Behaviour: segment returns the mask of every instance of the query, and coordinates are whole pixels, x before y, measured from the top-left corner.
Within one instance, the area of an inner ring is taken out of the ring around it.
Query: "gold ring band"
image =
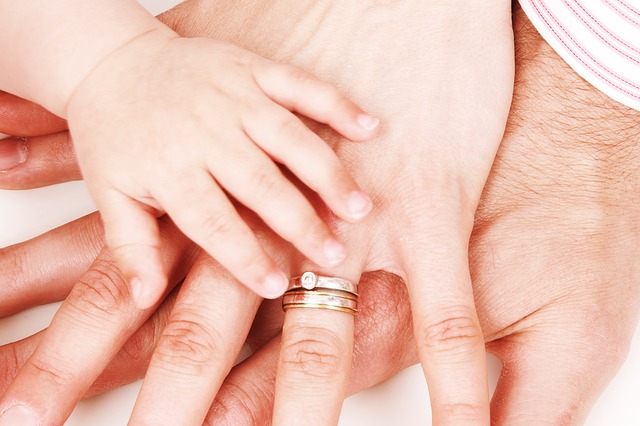
[[[285,293],[282,304],[283,310],[287,310],[291,308],[313,308],[334,310],[341,311],[353,314],[357,313],[357,300],[352,297],[346,297],[341,294],[330,292],[304,291]]]
[[[334,277],[318,275],[312,272],[305,272],[302,276],[292,279],[292,285],[284,294],[282,300],[282,308],[285,311],[291,308],[311,308],[332,310],[355,314],[358,312],[357,305],[358,298],[357,285],[345,279]]]

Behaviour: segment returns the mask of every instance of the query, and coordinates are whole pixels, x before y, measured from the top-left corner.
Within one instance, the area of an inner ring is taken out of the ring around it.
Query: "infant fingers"
[[[254,71],[255,80],[266,95],[279,104],[319,122],[327,124],[344,136],[352,140],[362,141],[371,139],[375,135],[379,120],[358,106],[330,84],[321,81],[312,75],[290,65],[276,64],[269,62],[270,66],[256,67]]]
[[[288,287],[288,278],[262,248],[253,232],[241,218],[223,191],[215,182],[212,176],[201,170],[195,170],[165,186],[161,192],[153,196],[159,201],[176,224],[188,237],[202,247],[210,255],[226,268],[240,281],[262,297],[273,298],[280,296]]]
[[[368,197],[362,192],[329,145],[307,127],[296,117],[285,109],[272,103],[253,109],[253,115],[244,124],[247,134],[265,151],[277,161],[285,165],[306,185],[319,194],[331,209],[341,218],[350,222],[356,222],[368,214],[372,208],[372,204]]]
[[[152,307],[160,298],[167,286],[167,277],[163,266],[158,225],[156,217],[145,209],[142,204],[115,190],[112,190],[96,199],[104,224],[107,243],[128,284],[133,299],[138,309],[146,309]]]
[[[251,149],[239,149],[231,150],[222,157],[210,159],[210,168],[219,183],[239,201],[257,213],[269,227],[285,239],[291,242],[306,256],[319,265],[334,266],[345,258],[345,249],[336,239],[329,228],[306,198],[282,173],[270,158],[254,146],[252,142],[245,138],[244,142]],[[242,168],[235,165],[244,164]],[[283,141],[285,146],[289,141]]]

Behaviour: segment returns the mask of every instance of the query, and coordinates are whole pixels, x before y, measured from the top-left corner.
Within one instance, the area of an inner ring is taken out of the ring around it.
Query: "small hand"
[[[347,253],[314,208],[278,166],[283,165],[306,186],[318,193],[337,216],[352,223],[361,220],[370,210],[372,205],[329,146],[292,113],[295,112],[328,125],[351,140],[371,139],[379,122],[329,85],[296,68],[270,61],[231,44],[205,39],[168,38],[151,32],[109,56],[77,89],[68,106],[68,117],[82,173],[104,220],[107,242],[124,272],[138,306],[147,309],[157,301],[167,285],[161,257],[156,216],[166,211],[182,231],[246,285],[264,297],[278,297],[287,287],[287,278],[236,211],[236,201],[257,213],[266,224],[317,264],[327,267],[340,263]]]

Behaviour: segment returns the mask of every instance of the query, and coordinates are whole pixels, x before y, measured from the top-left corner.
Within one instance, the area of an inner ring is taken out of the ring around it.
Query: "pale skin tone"
[[[621,361],[637,318],[638,301],[637,271],[633,266],[638,252],[636,195],[633,190],[638,178],[635,166],[638,114],[613,103],[582,82],[535,36],[519,49],[524,64],[520,69],[511,125],[479,208],[470,251],[471,269],[480,319],[490,348],[506,363],[493,403],[492,420],[497,424],[527,424],[543,421],[553,424],[579,424]],[[364,280],[363,310],[356,323],[356,354],[349,393],[367,387],[417,358],[407,331],[407,295],[396,278],[382,280],[379,273],[376,281]],[[265,322],[273,310],[265,305],[250,340],[258,353],[230,374],[207,418],[213,424],[265,424],[270,417],[279,339],[265,344],[279,329],[278,315]],[[75,234],[82,238],[95,233],[96,219],[84,219],[63,232],[5,250],[3,269],[15,287],[17,304],[3,307],[6,312],[21,308],[27,299],[50,296],[52,289],[36,285],[49,279],[60,293],[66,293],[88,264],[85,252],[98,253],[100,241],[93,238],[90,246],[72,246],[83,255],[78,263],[65,263],[50,276],[42,276],[40,267],[17,275],[12,262],[45,245],[53,253],[70,244],[59,235]],[[83,278],[66,303],[71,306],[52,328],[76,327],[84,322],[78,310],[111,312],[101,326],[119,321],[129,324],[140,322],[132,308],[126,309],[103,294],[126,296],[120,276],[107,266],[104,253],[92,271],[109,271],[108,281]],[[94,391],[118,383],[146,366],[143,345],[149,352],[156,335],[174,301],[173,295],[117,360]],[[50,385],[33,378],[29,388],[33,403],[51,411],[69,409],[69,401],[39,399],[32,391],[44,383],[43,396],[85,391],[92,380],[79,381],[69,375]],[[221,270],[209,260],[198,259],[173,311],[185,313],[211,278]],[[7,186],[33,185],[37,178],[50,182],[75,171],[72,163],[45,172],[29,169],[39,161],[35,149],[34,156],[4,179]],[[5,348],[9,376],[13,376],[42,335]],[[187,348],[197,334],[184,334],[164,333],[160,348]],[[204,334],[224,338],[215,341],[215,347],[237,347],[238,336],[225,334],[223,325]],[[184,241],[168,226],[164,235],[173,242],[167,256],[174,258],[184,247]],[[246,297],[246,291],[237,284],[226,288],[229,303],[236,297]],[[188,266],[194,250],[186,250],[173,264],[181,269]],[[247,327],[245,310],[235,312],[234,327]],[[54,371],[68,373],[71,365],[43,364]],[[171,318],[168,330],[180,330],[178,315]],[[226,371],[228,360],[216,358],[219,371]],[[518,32],[522,38],[531,28],[521,22]],[[165,382],[166,392],[175,392],[176,382]],[[184,354],[202,355],[202,346]],[[153,409],[159,417],[163,416],[161,403]],[[140,355],[130,361],[128,354]]]
[[[40,104],[68,120],[81,170],[104,221],[107,242],[129,282],[134,299],[140,309],[153,306],[165,290],[167,277],[162,267],[157,217],[166,212],[183,231],[242,282],[264,297],[279,297],[289,284],[283,271],[266,252],[236,210],[236,201],[254,211],[277,233],[319,266],[332,267],[345,259],[346,250],[306,198],[277,166],[282,164],[306,186],[317,193],[338,218],[355,223],[368,214],[373,205],[327,144],[308,128],[294,113],[326,124],[350,140],[364,141],[374,137],[379,121],[329,85],[293,67],[274,63],[232,44],[206,39],[183,39],[131,0],[99,1],[66,0],[46,3],[33,0],[18,3],[4,0],[0,2],[0,56],[12,59],[0,65],[0,88]]]
[[[580,80],[535,33],[528,22],[518,14],[516,29],[519,62],[515,99],[508,130],[479,207],[470,247],[471,270],[478,310],[489,349],[501,358],[505,366],[492,405],[492,422],[497,425],[582,424],[593,401],[604,388],[623,359],[638,316],[638,235],[637,186],[638,113],[616,104]],[[1,275],[15,285],[11,298],[1,297],[3,314],[32,305],[39,297],[42,302],[57,299],[52,290],[66,295],[91,261],[86,253],[98,255],[102,241],[95,237],[100,223],[94,215],[35,240],[5,249],[0,264]],[[376,272],[363,278],[362,310],[355,323],[355,357],[347,394],[363,390],[418,359],[409,326],[408,294],[397,277]],[[248,338],[256,354],[227,376],[207,417],[206,424],[268,424],[271,417],[282,314],[276,303],[265,304]],[[142,375],[158,338],[170,312],[184,310],[220,269],[209,260],[199,259],[177,298],[174,292],[125,347],[90,392],[98,392]],[[87,311],[110,308],[106,294],[125,285],[109,265],[111,259],[103,253],[90,269],[108,273],[100,282],[84,277],[65,303]],[[39,157],[45,153],[38,148],[22,167],[2,177],[3,186],[16,188],[65,179],[68,174],[78,177],[72,160],[51,169],[38,169]],[[3,372],[9,377],[0,386],[5,387],[42,338],[41,334],[1,349]],[[192,264],[195,248],[186,248],[172,226],[163,226],[163,234],[172,248],[166,255],[182,257],[174,266],[184,268]],[[21,274],[14,265],[40,251],[51,253],[65,252],[74,262],[55,262],[45,269],[34,266]],[[46,387],[43,392],[85,390],[84,384],[61,376],[62,381]],[[216,352],[238,336],[226,335],[222,322],[217,329]],[[249,295],[238,283],[227,288],[227,301]],[[248,327],[244,309],[235,311],[234,327]],[[63,400],[49,402],[31,398],[52,410],[69,407]],[[65,326],[79,327],[85,317],[70,315]],[[187,341],[174,334],[174,347],[188,348]],[[114,311],[116,319],[133,315],[134,309]],[[42,146],[57,142],[55,138],[34,140]],[[194,356],[203,349],[195,347],[181,354]],[[45,383],[34,378],[30,393]],[[176,317],[172,317],[167,328],[176,330]],[[217,359],[220,371],[225,371],[226,360]],[[152,408],[160,416],[164,414],[160,405]],[[177,383],[166,383],[169,393]],[[105,316],[101,325],[111,323]]]
[[[316,201],[320,214],[332,223],[333,229],[347,244],[352,257],[343,267],[331,269],[320,268],[320,272],[339,275],[357,282],[363,271],[386,270],[405,278],[412,301],[418,349],[430,387],[435,422],[439,424],[485,424],[490,419],[483,339],[474,305],[467,258],[467,247],[473,224],[472,217],[504,129],[513,83],[513,42],[509,5],[485,4],[477,11],[474,3],[425,4],[417,1],[391,5],[377,2],[296,2],[235,5],[189,2],[178,9],[199,12],[201,8],[214,14],[219,23],[197,28],[188,23],[178,31],[185,36],[204,34],[241,45],[259,54],[304,68],[339,86],[351,98],[372,106],[388,124],[376,142],[364,145],[348,144],[325,127],[321,129],[352,173],[377,200],[376,218],[349,228],[335,219]],[[336,421],[346,388],[353,333],[353,318],[347,315],[327,316],[327,312],[296,310],[286,317],[273,423],[286,424],[292,421],[330,424]],[[150,312],[132,311],[130,293],[119,288],[112,293],[122,306],[109,305],[110,326],[103,330],[106,334],[84,341],[86,352],[77,348],[71,353],[56,335],[74,315],[75,307],[61,310],[50,332],[3,400],[1,410],[26,403],[43,422],[62,422],[75,402],[69,395],[81,395],[101,368]],[[207,350],[191,363],[176,363],[172,342],[192,334],[188,325],[203,321],[198,327],[208,333],[216,328],[217,307],[208,304],[204,313],[188,309],[174,312],[175,328],[169,327],[156,353],[131,421],[136,424],[193,424],[204,418],[205,412],[233,358],[229,353],[218,363],[212,361],[220,352]],[[32,387],[33,373],[51,366],[50,359],[65,359],[74,366],[55,392],[43,385],[38,403],[27,389]],[[281,266],[293,274],[316,267],[291,251],[252,216],[245,217],[266,242],[277,247]],[[188,412],[159,413],[149,409],[177,396],[205,402]],[[190,301],[213,300],[220,288],[199,286],[200,280],[187,280],[195,285]],[[235,325],[248,315],[257,301],[242,305],[245,310],[235,312]],[[180,381],[186,392],[169,392],[164,383]],[[305,20],[324,23],[321,29],[296,24]],[[237,328],[229,343],[239,345],[243,328]],[[319,366],[324,373],[318,376],[308,366]],[[412,53],[417,41],[425,55]],[[65,395],[65,401],[49,399],[51,395]],[[236,26],[237,19],[250,25]],[[299,29],[314,31],[311,37]],[[220,309],[236,305],[228,301]],[[99,359],[89,356],[100,351]],[[211,348],[209,338],[203,346]],[[191,272],[197,278],[198,267]]]

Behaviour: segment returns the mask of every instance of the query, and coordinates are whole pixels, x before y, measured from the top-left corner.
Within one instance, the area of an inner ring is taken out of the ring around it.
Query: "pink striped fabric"
[[[526,14],[543,37],[574,70],[594,86],[619,102],[640,111],[640,1],[622,0],[520,0],[521,5]]]

